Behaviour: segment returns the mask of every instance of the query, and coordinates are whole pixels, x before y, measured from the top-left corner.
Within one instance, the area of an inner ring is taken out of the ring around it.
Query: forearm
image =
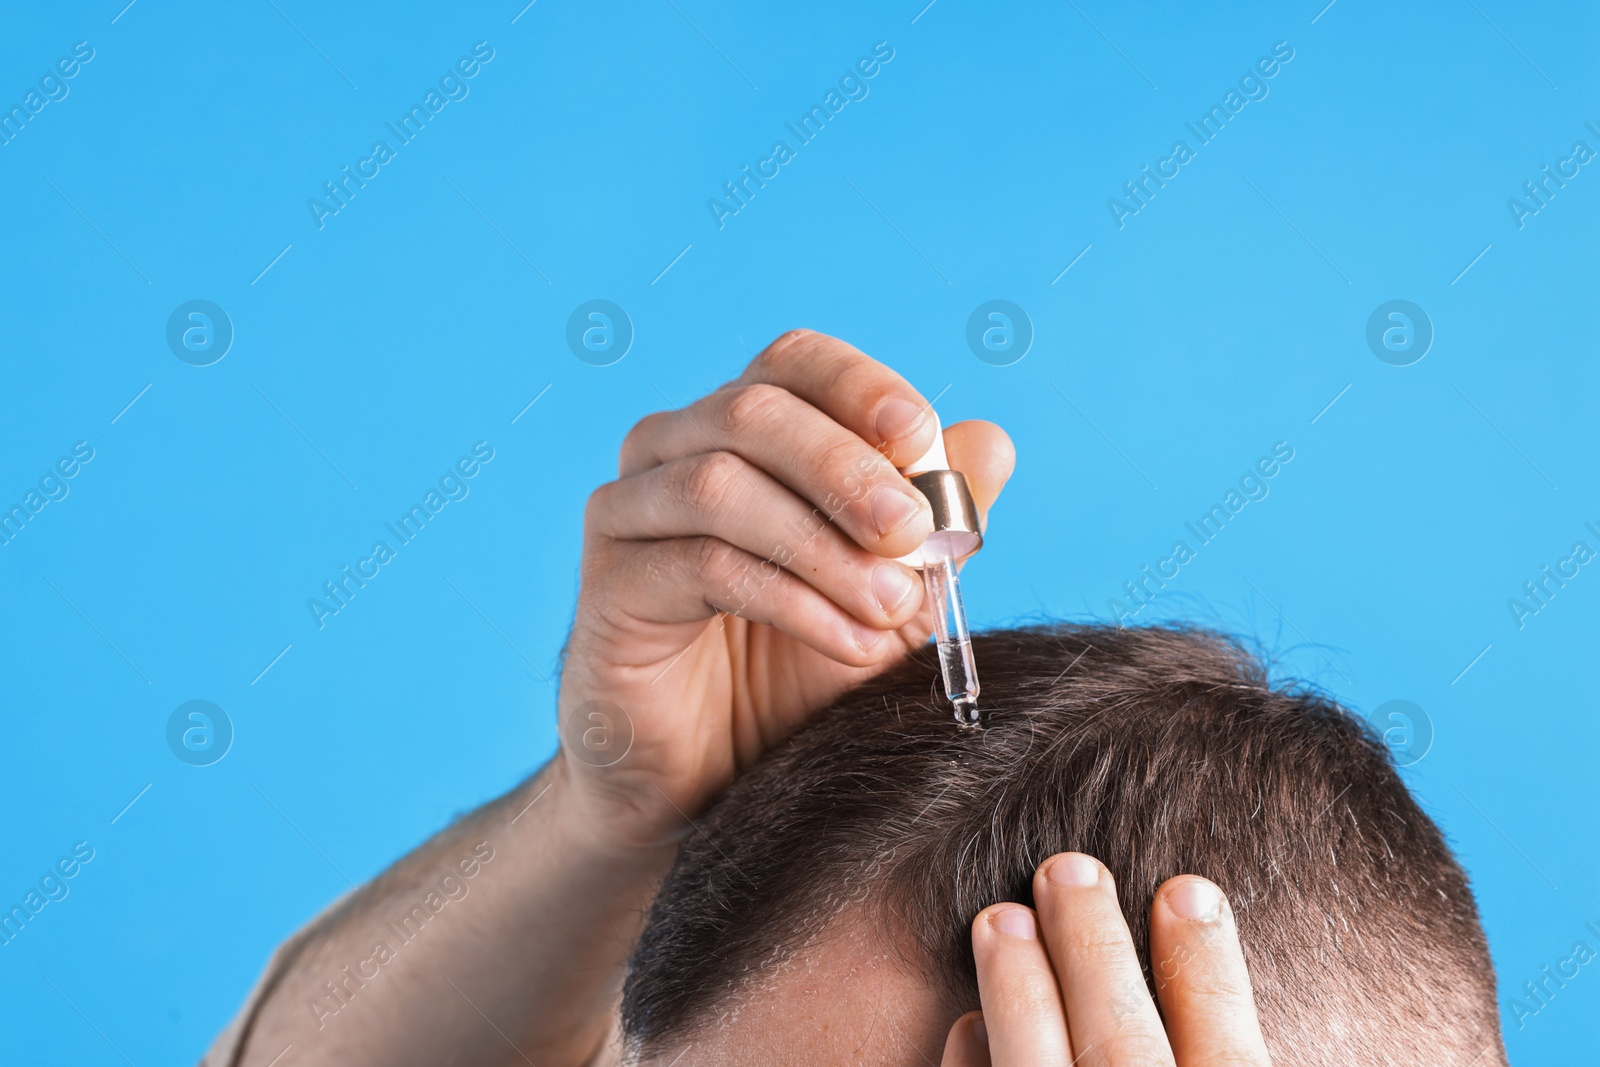
[[[580,810],[558,759],[522,786],[457,823],[395,865],[301,937],[258,1006],[238,1063],[262,1067],[293,1045],[295,1063],[382,1064],[386,1067],[447,1062],[484,1064],[536,1062],[542,1067],[582,1064],[601,1046],[613,1013],[624,966],[655,883],[671,863],[674,849],[628,850],[603,843]]]

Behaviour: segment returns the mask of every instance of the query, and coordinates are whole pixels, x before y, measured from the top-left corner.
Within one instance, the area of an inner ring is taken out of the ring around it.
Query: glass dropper
[[[980,688],[975,666],[971,640],[961,595],[957,565],[947,551],[927,552],[923,571],[925,584],[934,619],[934,633],[945,691],[952,705],[957,725],[976,728],[982,724],[977,702]]]
[[[981,547],[983,540],[976,506],[963,473],[950,469],[936,415],[934,443],[920,459],[900,469],[929,503],[933,514],[933,532],[917,551],[901,561],[922,571],[929,604],[934,620],[934,632],[945,691],[959,726],[971,728],[981,726],[981,713],[977,703],[979,687],[969,628],[965,614],[958,575],[958,565]]]

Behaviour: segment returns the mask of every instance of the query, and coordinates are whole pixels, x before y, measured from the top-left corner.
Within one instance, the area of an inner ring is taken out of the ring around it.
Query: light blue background
[[[552,679],[575,595],[581,509],[634,420],[715,387],[781,330],[803,324],[844,337],[907,374],[946,419],[992,418],[1017,440],[1019,469],[966,584],[978,624],[1097,615],[1280,439],[1296,457],[1139,619],[1190,616],[1258,636],[1297,675],[1364,711],[1404,698],[1429,712],[1437,739],[1407,777],[1455,844],[1478,889],[1505,1002],[1600,924],[1595,704],[1600,565],[1589,565],[1519,631],[1505,603],[1600,521],[1595,465],[1597,164],[1588,166],[1519,231],[1505,203],[1580,138],[1600,150],[1600,10],[1575,2],[1526,8],[1500,0],[1210,5],[815,3],[757,14],[699,0],[463,5],[447,12],[257,0],[229,6],[118,0],[8,12],[0,52],[0,103],[17,103],[56,59],[87,39],[96,56],[0,154],[7,251],[1,259],[0,503],[10,506],[78,439],[96,456],[0,555],[0,670],[8,762],[0,902],[9,906],[76,840],[93,844],[95,859],[0,954],[0,1023],[8,1062],[193,1062],[237,1008],[272,947],[353,882],[365,881],[448,820],[516,783],[554,749]],[[497,451],[470,489],[319,632],[305,603],[479,439]],[[1280,40],[1296,54],[1228,128],[1119,231],[1105,203]],[[480,39],[496,54],[453,102],[320,231],[305,204]],[[720,231],[705,204],[881,40],[896,52],[869,87]],[[1591,963],[1522,1028],[1504,1011],[1514,1062],[1557,1065],[1592,1056],[1600,967]],[[1438,332],[1427,358],[1403,369],[1378,361],[1363,340],[1368,314],[1391,297],[1420,303]],[[202,369],[177,360],[163,338],[173,308],[198,297],[224,306],[238,334],[226,359]],[[638,337],[616,366],[586,366],[564,344],[567,315],[594,297],[624,306]],[[992,297],[1024,306],[1038,335],[1021,363],[995,368],[966,348],[967,315]],[[191,768],[165,747],[166,717],[191,698],[225,707],[237,736],[221,763]]]

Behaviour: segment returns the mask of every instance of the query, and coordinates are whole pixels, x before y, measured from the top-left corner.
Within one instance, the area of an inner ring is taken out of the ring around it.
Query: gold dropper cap
[[[928,501],[932,510],[934,533],[927,539],[936,547],[947,548],[950,558],[957,562],[963,561],[981,548],[983,540],[977,508],[964,473],[947,469],[935,469],[909,475],[908,480]],[[923,549],[914,554],[920,561]]]

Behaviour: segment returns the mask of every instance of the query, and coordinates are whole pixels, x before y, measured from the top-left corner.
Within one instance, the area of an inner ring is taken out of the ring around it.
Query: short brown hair
[[[1148,914],[1156,887],[1179,873],[1201,874],[1222,885],[1234,907],[1268,1045],[1280,1067],[1326,1062],[1414,1064],[1503,1063],[1493,971],[1467,878],[1400,779],[1387,750],[1366,723],[1311,688],[1272,686],[1259,659],[1234,640],[1205,630],[1057,625],[984,633],[974,643],[984,687],[982,731],[959,729],[937,690],[935,663],[923,652],[836,702],[732,785],[704,816],[659,890],[632,958],[623,1000],[624,1033],[632,1049],[648,1053],[692,1036],[765,960],[816,935],[850,902],[864,903],[886,938],[948,989],[952,1014],[978,1006],[969,924],[979,910],[1002,899],[1031,904],[1030,877],[1043,858],[1066,849],[1090,853],[1110,867],[1148,979]]]

